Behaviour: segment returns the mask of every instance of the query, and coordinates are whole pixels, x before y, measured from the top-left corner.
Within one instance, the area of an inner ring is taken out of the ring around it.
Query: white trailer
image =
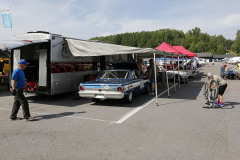
[[[16,40],[4,41],[0,41],[0,49],[4,52],[8,52],[11,60],[10,65],[10,71],[12,72],[17,66],[17,62],[21,59],[26,59],[26,61],[30,63],[25,71],[26,81],[34,81],[36,84],[36,88],[35,92],[39,94],[47,94],[51,95],[74,91],[83,80],[85,75],[96,75],[100,70],[107,69],[110,65],[110,61],[128,61],[131,57],[131,55],[100,56],[98,57],[85,56],[79,57],[73,56],[69,49],[68,44],[66,41],[66,37],[57,34],[53,34],[46,32],[39,31],[37,32],[28,32],[27,34],[15,36],[14,39]]]

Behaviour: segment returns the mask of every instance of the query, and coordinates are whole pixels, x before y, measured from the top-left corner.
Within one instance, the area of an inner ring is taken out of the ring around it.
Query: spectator
[[[25,70],[29,64],[25,59],[21,59],[18,63],[18,68],[13,71],[12,76],[12,93],[14,96],[14,102],[11,115],[10,118],[10,120],[15,120],[22,119],[17,117],[17,114],[20,108],[20,106],[22,106],[23,114],[25,120],[28,121],[34,120],[34,118],[30,116],[29,106],[28,102],[23,93],[23,88],[24,88],[26,83],[25,80],[25,75],[23,70]]]
[[[155,79],[155,74],[154,70],[155,72],[154,63],[153,59],[150,59],[149,62],[150,64],[148,68],[150,69],[148,69],[149,73],[149,78],[151,86],[151,93],[149,94],[154,95],[155,91],[155,82],[156,84]],[[158,68],[156,65],[156,70],[158,73]]]

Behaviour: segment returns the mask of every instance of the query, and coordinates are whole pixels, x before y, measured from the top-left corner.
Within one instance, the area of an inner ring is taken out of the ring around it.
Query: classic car
[[[111,70],[107,70],[101,71],[95,80],[86,82],[84,83],[80,83],[79,90],[79,96],[82,97],[88,98],[92,98],[92,101],[95,102],[106,99],[123,99],[130,104],[133,100],[133,96],[144,92],[148,93],[150,89],[149,80],[145,78],[140,77],[138,70],[134,69],[113,69]]]

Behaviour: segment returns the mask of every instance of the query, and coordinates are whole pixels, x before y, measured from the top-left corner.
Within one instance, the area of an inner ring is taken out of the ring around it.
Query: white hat
[[[211,78],[212,77],[212,73],[210,71],[207,75],[208,78]]]

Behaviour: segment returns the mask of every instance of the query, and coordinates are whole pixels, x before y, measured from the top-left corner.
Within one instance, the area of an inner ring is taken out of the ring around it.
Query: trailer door
[[[46,87],[47,85],[47,49],[41,49],[39,53],[39,86]]]
[[[21,54],[19,53],[21,53],[19,49],[15,49],[13,52],[13,70],[17,69],[18,67],[18,63],[21,58]]]

